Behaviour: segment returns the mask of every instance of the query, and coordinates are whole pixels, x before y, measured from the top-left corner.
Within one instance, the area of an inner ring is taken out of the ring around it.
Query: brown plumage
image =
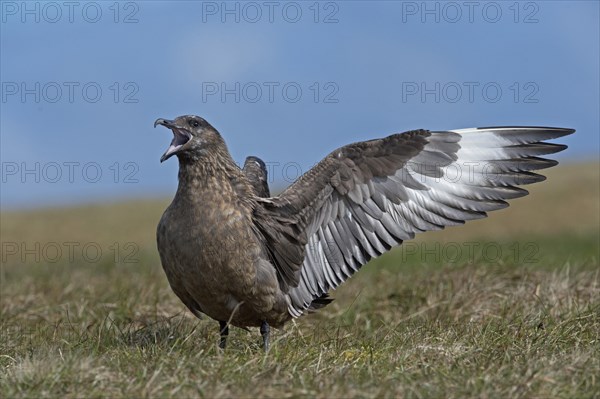
[[[253,156],[248,156],[245,161],[243,171],[246,177],[254,189],[256,195],[263,198],[270,197],[270,190],[268,184],[268,172],[265,163],[260,158]]]
[[[331,153],[278,196],[270,197],[264,163],[255,157],[247,158],[243,171],[235,164],[221,135],[201,117],[181,116],[172,121],[161,119],[154,122],[172,129],[175,137],[160,161],[177,154],[179,161],[179,185],[174,199],[162,217],[157,230],[157,241],[163,267],[173,291],[196,316],[203,313],[220,322],[222,348],[225,344],[229,324],[240,327],[260,326],[265,348],[268,348],[269,326],[280,327],[288,320],[329,304],[328,292],[343,282],[368,261],[420,232],[436,230],[486,216],[486,212],[508,206],[505,200],[527,195],[527,191],[515,186],[540,181],[545,178],[531,171],[553,166],[557,162],[538,157],[564,150],[566,146],[542,142],[572,133],[571,129],[531,127],[483,128],[436,132],[417,130],[345,146]]]

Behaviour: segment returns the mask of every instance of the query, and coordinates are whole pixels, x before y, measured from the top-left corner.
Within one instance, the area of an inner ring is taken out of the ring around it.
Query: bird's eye
[[[191,120],[189,123],[190,126],[194,127],[194,128],[199,126],[199,122],[195,120]]]

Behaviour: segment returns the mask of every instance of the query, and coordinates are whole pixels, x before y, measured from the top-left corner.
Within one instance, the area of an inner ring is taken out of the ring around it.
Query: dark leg
[[[219,322],[220,328],[220,341],[219,346],[221,349],[225,349],[226,345],[227,337],[229,333],[228,323],[221,321]]]
[[[260,332],[263,339],[263,348],[265,352],[268,352],[269,348],[269,344],[270,328],[267,322],[263,321],[260,328]]]

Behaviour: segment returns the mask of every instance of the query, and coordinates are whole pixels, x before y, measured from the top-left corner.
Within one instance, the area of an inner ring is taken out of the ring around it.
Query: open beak
[[[160,118],[155,121],[154,126],[161,125],[166,127],[172,130],[174,136],[172,141],[170,145],[166,151],[160,159],[161,164],[163,162],[179,151],[192,139],[192,135],[188,131],[181,127],[177,125],[175,121]]]

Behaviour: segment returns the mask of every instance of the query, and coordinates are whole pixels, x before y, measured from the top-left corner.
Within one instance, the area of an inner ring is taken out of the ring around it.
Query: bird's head
[[[222,139],[219,133],[204,119],[198,116],[192,115],[184,115],[171,120],[160,118],[155,121],[154,126],[161,125],[171,129],[174,136],[169,147],[159,160],[163,162],[172,156],[176,154],[181,157],[192,159],[199,157],[213,145],[221,143]]]

